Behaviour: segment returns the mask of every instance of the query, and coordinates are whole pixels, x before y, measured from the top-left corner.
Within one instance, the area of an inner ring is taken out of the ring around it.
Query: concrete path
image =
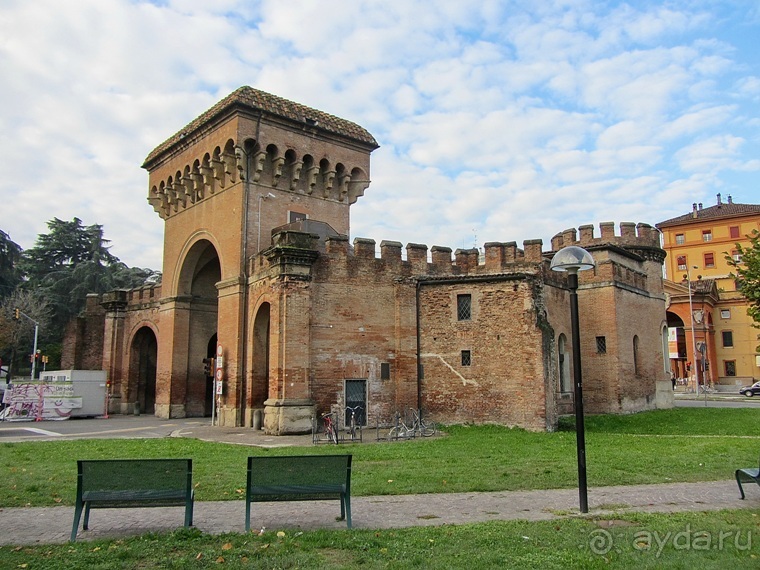
[[[577,489],[559,490],[355,497],[352,501],[353,527],[359,529],[379,529],[471,523],[500,520],[544,520],[579,515]],[[736,481],[719,481],[683,484],[620,486],[589,489],[589,516],[613,513],[697,511],[743,508],[760,508],[760,489],[747,485],[747,500],[740,500]],[[0,545],[16,545],[62,543],[68,541],[73,520],[73,507],[52,507],[48,508],[0,508]],[[92,510],[89,531],[79,529],[78,540],[124,537],[154,531],[161,532],[181,527],[183,520],[183,508],[167,508]],[[346,523],[334,519],[339,513],[338,501],[255,504],[252,509],[252,529],[282,530],[345,529]],[[244,532],[244,501],[195,502],[194,525],[205,533]]]

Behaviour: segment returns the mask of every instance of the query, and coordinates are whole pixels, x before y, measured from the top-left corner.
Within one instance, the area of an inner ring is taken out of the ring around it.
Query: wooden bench
[[[252,502],[290,501],[327,500],[339,500],[341,505],[341,515],[339,520],[346,520],[348,529],[351,529],[350,482],[352,455],[322,455],[278,457],[248,457],[245,524],[246,532],[250,531],[250,511]]]
[[[185,506],[184,527],[192,526],[193,516],[194,494],[192,483],[192,459],[125,459],[123,460],[77,460],[78,471],[76,501],[73,525],[70,540],[75,542],[81,514],[84,508],[83,530],[88,530],[90,508],[120,508]]]
[[[745,494],[742,485],[742,478],[746,481],[753,481],[759,485],[760,485],[760,467],[758,468],[749,468],[737,469],[735,473],[736,480],[738,484],[741,496],[741,500],[745,498]]]

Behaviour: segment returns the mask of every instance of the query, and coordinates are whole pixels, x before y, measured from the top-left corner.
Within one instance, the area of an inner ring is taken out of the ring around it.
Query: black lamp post
[[[569,273],[568,277],[570,292],[574,391],[574,403],[576,422],[577,455],[580,510],[583,514],[588,512],[585,442],[585,432],[582,387],[582,377],[577,289],[578,285],[578,271],[590,269],[595,266],[593,258],[589,252],[578,246],[568,246],[558,251],[551,260],[551,269],[557,271],[564,271]]]

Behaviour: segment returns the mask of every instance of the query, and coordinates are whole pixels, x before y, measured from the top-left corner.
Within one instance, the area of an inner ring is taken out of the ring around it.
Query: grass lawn
[[[352,530],[252,534],[206,535],[194,529],[106,541],[0,548],[0,569],[9,568],[308,568],[466,568],[470,570],[485,568],[760,568],[760,510],[748,510],[667,514],[630,513],[597,517],[573,516],[549,522],[512,521],[383,531]],[[0,507],[74,504],[76,458],[193,457],[197,501],[242,499],[247,456],[347,452],[354,454],[352,495],[562,488],[577,486],[576,443],[572,417],[565,420],[556,433],[535,433],[493,426],[449,426],[446,436],[405,442],[293,448],[264,449],[178,438],[93,440],[11,443],[0,444]],[[760,441],[751,431],[760,413],[753,409],[679,408],[627,416],[591,416],[585,421],[589,486],[729,479],[736,468],[756,465]]]
[[[242,499],[247,455],[285,455],[333,452],[353,453],[352,495],[364,495],[571,488],[577,485],[576,441],[571,418],[554,433],[535,433],[495,426],[451,426],[446,429],[448,436],[401,442],[348,444],[337,447],[314,446],[267,449],[178,438],[152,439],[103,439],[13,443],[0,443],[0,507],[73,504],[75,496],[76,459],[147,457],[193,457],[197,501]],[[586,422],[588,486],[731,479],[736,468],[757,465],[760,440],[750,429],[760,416],[760,409],[678,408],[625,416],[589,416]]]
[[[571,518],[542,522],[510,521],[466,525],[374,531],[353,530],[247,534],[206,535],[196,530],[184,530],[163,534],[148,534],[128,539],[23,547],[0,547],[0,568],[113,570],[118,569],[224,568],[375,569],[536,569],[614,568],[619,569],[754,569],[760,566],[760,517],[753,511],[724,511],[720,512],[659,515],[631,514],[612,519]]]

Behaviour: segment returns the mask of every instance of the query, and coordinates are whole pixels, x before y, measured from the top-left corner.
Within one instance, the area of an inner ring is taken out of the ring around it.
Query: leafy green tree
[[[109,240],[104,239],[102,225],[85,226],[78,217],[69,222],[55,218],[47,223],[50,233],[38,235],[35,246],[23,251],[19,267],[26,278],[23,289],[38,291],[50,308],[52,315],[48,333],[52,342],[61,341],[66,324],[84,309],[87,293],[101,294],[114,289],[138,287],[157,273],[149,269],[129,268],[110,252]]]
[[[21,281],[21,274],[17,266],[21,258],[22,248],[10,239],[9,235],[0,229],[0,299],[11,295]]]
[[[735,271],[737,289],[750,303],[747,313],[755,322],[756,326],[760,327],[760,233],[757,229],[748,237],[751,243],[748,247],[737,243],[736,248],[742,261],[736,261],[731,255],[726,255],[727,262]],[[755,350],[760,353],[760,345]]]

